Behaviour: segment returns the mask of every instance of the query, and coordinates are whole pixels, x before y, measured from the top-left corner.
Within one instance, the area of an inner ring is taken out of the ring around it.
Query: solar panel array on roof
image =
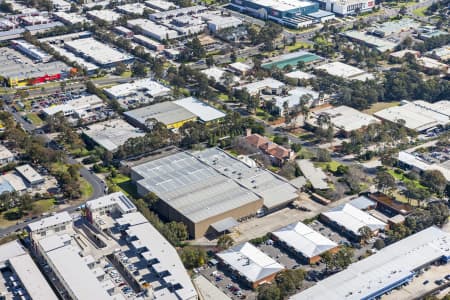
[[[128,209],[131,209],[135,207],[127,197],[123,195],[120,195],[119,198]]]

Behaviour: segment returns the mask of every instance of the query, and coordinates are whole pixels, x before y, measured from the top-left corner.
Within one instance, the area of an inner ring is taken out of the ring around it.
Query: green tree
[[[375,180],[374,180],[377,185],[377,188],[383,192],[388,191],[389,191],[395,188],[396,184],[395,179],[392,175],[385,171],[381,171],[376,174]]]
[[[131,70],[134,77],[143,77],[147,76],[147,72],[145,64],[144,64],[140,62],[135,62],[132,66]]]
[[[425,186],[427,186],[432,191],[438,194],[438,195],[442,195],[446,187],[447,183],[447,181],[440,171],[436,170],[425,170],[427,171],[423,172],[421,183]]]
[[[222,235],[218,238],[217,245],[218,248],[223,250],[227,249],[233,245],[234,243],[234,241],[230,235],[225,234],[223,235]]]
[[[371,238],[372,237],[372,233],[371,229],[367,226],[364,226],[358,229],[358,234],[360,235],[362,243],[363,242],[364,242]]]
[[[260,300],[280,300],[282,299],[281,294],[281,292],[277,285],[273,284],[263,284],[258,288],[258,292],[257,299]]]
[[[205,264],[207,260],[207,256],[205,251],[202,248],[198,247],[189,246],[185,247],[181,250],[180,257],[184,265],[187,269],[191,269],[199,267]]]

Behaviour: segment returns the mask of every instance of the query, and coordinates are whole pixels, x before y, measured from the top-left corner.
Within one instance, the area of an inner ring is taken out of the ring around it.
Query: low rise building
[[[368,126],[373,124],[377,124],[381,123],[380,120],[368,114],[363,113],[357,110],[347,106],[339,106],[337,107],[327,108],[314,111],[312,117],[307,121],[314,126],[319,126],[320,120],[324,114],[329,120],[330,124],[332,124],[336,132],[346,135],[348,135],[353,131],[360,130]]]
[[[419,132],[424,132],[431,131],[437,128],[444,128],[449,124],[450,110],[450,101],[444,100],[433,103],[418,100],[413,102],[407,101],[402,101],[401,105],[392,107],[379,111],[374,114],[377,118],[394,123],[402,122],[403,125],[409,129]]]
[[[445,46],[444,46],[430,50],[430,51],[426,53],[431,57],[438,59],[442,61],[446,61],[450,59],[450,44]]]
[[[281,95],[285,88],[286,88],[285,84],[279,81],[272,78],[265,78],[265,79],[258,81],[250,83],[245,84],[235,88],[235,89],[246,90],[249,94],[253,96],[261,93],[271,95]]]
[[[40,175],[35,169],[28,164],[23,165],[15,167],[16,172],[24,178],[28,185],[33,186],[35,186],[41,184],[45,182],[45,178]]]
[[[315,63],[323,60],[323,58],[315,54],[305,51],[298,51],[274,57],[269,58],[268,61],[264,62],[261,67],[269,70],[274,67],[279,69],[283,69],[284,67],[289,66],[296,68],[299,62],[307,65]]]
[[[103,231],[106,224],[100,224],[99,220],[103,218],[104,216],[114,214],[125,214],[132,213],[137,211],[136,207],[130,199],[121,192],[117,192],[91,200],[86,203],[86,217],[88,221],[94,224],[99,230]]]
[[[94,115],[98,111],[105,107],[105,105],[102,99],[95,95],[87,95],[76,99],[69,101],[64,104],[60,104],[48,107],[43,109],[43,113],[48,116],[52,116],[56,114],[61,113],[66,117],[71,116],[81,119],[88,119]]]
[[[28,56],[32,59],[37,62],[47,62],[53,57],[34,45],[29,43],[24,40],[12,40],[11,43],[15,49],[16,49]]]
[[[145,1],[145,4],[149,7],[157,11],[165,11],[179,8],[177,5],[172,2],[167,1],[163,0],[152,0],[150,1]]]
[[[343,204],[321,214],[320,217],[321,221],[345,235],[350,239],[354,241],[359,241],[361,237],[360,229],[364,227],[368,227],[373,235],[377,235],[380,231],[387,229],[387,224],[381,221],[367,213],[347,203],[348,204]]]
[[[332,0],[319,0],[320,7],[341,16],[353,15],[358,13],[370,11],[375,7],[375,1],[371,0],[346,0],[342,1]]]
[[[450,234],[436,227],[430,227],[403,239],[380,250],[376,253],[366,258],[352,264],[346,269],[319,282],[315,285],[291,297],[290,300],[301,300],[305,299],[314,300],[319,300],[323,299],[336,300],[346,299],[349,300],[372,299],[380,298],[391,290],[400,288],[404,285],[418,279],[413,278],[428,266],[434,263],[447,263],[450,259]]]
[[[69,13],[62,11],[58,11],[60,12],[54,12],[53,14],[56,19],[67,25],[73,25],[88,22],[88,19],[81,15],[77,13]]]
[[[448,182],[450,182],[450,166],[448,161],[440,163],[431,162],[427,160],[419,153],[411,153],[407,151],[400,151],[398,154],[397,159],[400,166],[406,169],[410,169],[420,173],[431,170],[436,170],[440,172],[445,177]]]
[[[14,154],[8,149],[4,146],[0,144],[0,166],[13,162],[15,158],[14,159]]]
[[[20,244],[18,240],[14,240],[0,246],[0,273],[2,276],[2,280],[0,286],[0,294],[5,299],[57,300],[58,298],[31,257]]]
[[[64,0],[51,0],[53,7],[55,11],[69,11],[71,7],[71,3]]]
[[[51,216],[28,224],[27,229],[29,233],[31,241],[35,243],[39,240],[43,238],[57,234],[62,234],[72,232],[72,225],[71,225],[73,221],[69,213],[65,212],[61,212]]]
[[[162,44],[158,42],[143,35],[142,35],[137,34],[133,36],[133,41],[149,49],[156,51],[163,51],[165,48],[164,44]]]
[[[299,257],[309,264],[313,264],[319,262],[321,259],[320,255],[328,251],[332,253],[337,252],[338,248],[338,244],[337,244],[321,234],[301,222],[296,222],[271,233],[273,239],[283,247],[287,248],[288,251]]]
[[[144,10],[148,7],[145,4],[141,3],[129,3],[127,4],[121,5],[116,7],[116,10],[122,13],[130,15],[135,15],[140,16],[144,14]]]
[[[291,150],[277,144],[273,142],[269,139],[265,137],[258,134],[252,134],[248,132],[244,140],[250,145],[260,150],[265,154],[269,156],[273,164],[278,166],[282,166],[285,162],[293,160],[296,154]]]
[[[328,180],[328,178],[321,168],[315,167],[313,163],[310,160],[306,159],[296,160],[297,165],[300,169],[302,173],[305,177],[310,183],[314,190],[324,190],[329,189]]]
[[[179,35],[177,31],[168,28],[168,27],[157,24],[147,19],[135,19],[131,20],[127,20],[127,26],[131,27],[137,26],[141,30],[142,34],[146,36],[154,39],[161,42],[167,39],[171,40],[177,38]]]
[[[93,38],[85,38],[71,41],[65,43],[65,47],[71,51],[103,67],[108,68],[116,66],[119,63],[123,63],[127,64],[133,62],[134,57],[117,49],[115,49],[105,44],[100,42]]]
[[[99,20],[104,22],[108,24],[112,24],[118,21],[122,16],[122,15],[111,10],[107,9],[103,9],[99,10],[90,10],[87,12],[87,16],[93,19]]]
[[[274,280],[276,275],[284,270],[284,266],[278,263],[250,243],[247,242],[243,244],[234,246],[229,249],[216,254],[222,264],[231,270],[231,272],[238,276],[249,286],[254,289],[263,284],[268,284]]]
[[[373,74],[368,73],[365,71],[356,67],[351,66],[347,64],[340,62],[333,62],[314,67],[316,70],[320,70],[324,71],[329,74],[335,76],[350,80],[357,80],[364,81],[374,79]]]
[[[124,112],[124,115],[131,123],[142,128],[149,127],[153,126],[153,121],[155,120],[164,124],[167,128],[172,129],[176,129],[180,127],[184,124],[188,122],[197,120],[197,116],[184,108],[173,103],[174,102],[167,101]]]
[[[109,88],[104,89],[104,92],[111,98],[117,100],[125,99],[130,98],[134,99],[141,94],[146,100],[145,102],[150,102],[151,99],[168,95],[171,90],[160,83],[148,78],[145,79],[139,79],[132,82],[116,85]],[[143,102],[145,101],[138,101]]]
[[[198,120],[203,123],[208,123],[217,121],[224,118],[227,115],[221,111],[206,103],[201,101],[196,98],[192,97],[187,97],[174,101],[173,103],[183,108],[197,116]]]
[[[240,62],[236,62],[228,65],[228,66],[232,72],[236,73],[238,75],[244,75],[244,76],[251,72],[252,68],[250,65]]]
[[[141,137],[145,135],[143,131],[132,126],[123,120],[121,119],[111,119],[106,121],[92,124],[88,125],[86,129],[82,131],[85,136],[108,151],[113,152],[117,151],[120,146],[124,144],[128,139],[133,138]]]
[[[239,26],[243,24],[242,20],[236,17],[232,16],[224,16],[212,14],[208,15],[201,17],[206,20],[207,24],[209,30],[214,33],[221,30],[225,29]]]

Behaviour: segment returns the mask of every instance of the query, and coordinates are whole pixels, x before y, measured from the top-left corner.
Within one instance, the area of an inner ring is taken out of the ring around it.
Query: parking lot
[[[255,291],[253,291],[249,288],[241,283],[236,276],[232,274],[225,270],[219,269],[215,266],[211,266],[199,271],[206,278],[213,284],[221,290],[229,297],[232,299],[246,299],[255,300],[257,295]]]
[[[389,294],[382,297],[382,299],[391,300],[399,300],[416,299],[422,296],[424,296],[436,290],[438,292],[439,289],[444,289],[445,287],[450,285],[450,265],[446,265],[436,266],[431,266],[428,270],[421,274],[415,277],[411,283],[398,290],[394,290]],[[449,280],[445,279],[447,277]]]

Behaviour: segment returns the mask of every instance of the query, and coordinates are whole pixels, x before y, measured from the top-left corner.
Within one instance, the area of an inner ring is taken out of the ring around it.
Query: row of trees
[[[441,226],[448,222],[448,218],[450,214],[449,209],[446,203],[442,202],[435,202],[433,203],[429,203],[426,208],[417,208],[414,212],[407,216],[404,224],[393,225],[390,229],[386,231],[387,236],[386,240],[387,244],[390,244],[400,240],[410,235],[429,227],[433,225]]]
[[[258,293],[257,300],[279,300],[284,299],[291,294],[301,287],[306,275],[305,271],[301,269],[297,269],[293,270],[287,270],[278,274],[277,275],[274,282],[271,284],[264,284],[258,288]]]

